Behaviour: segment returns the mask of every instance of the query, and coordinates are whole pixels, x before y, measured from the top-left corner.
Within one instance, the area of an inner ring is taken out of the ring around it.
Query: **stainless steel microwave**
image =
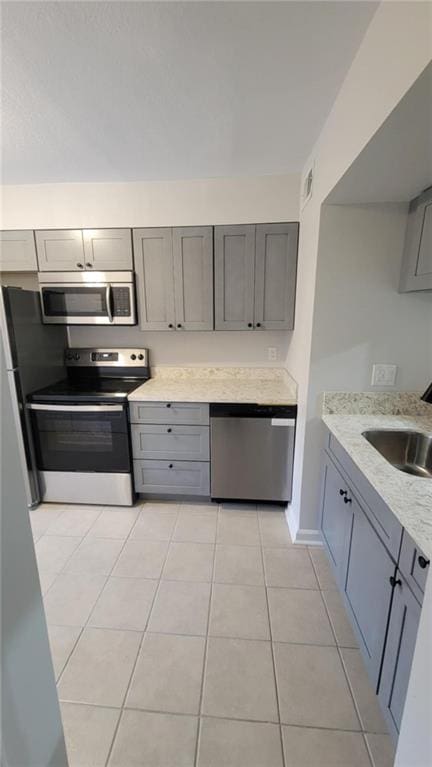
[[[136,313],[134,272],[42,272],[38,275],[43,322],[47,324],[92,325],[136,325]]]

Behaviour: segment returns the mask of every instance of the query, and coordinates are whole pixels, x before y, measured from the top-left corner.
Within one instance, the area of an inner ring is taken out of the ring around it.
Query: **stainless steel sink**
[[[407,430],[378,430],[364,430],[363,435],[372,446],[390,463],[396,468],[406,473],[420,477],[432,478],[432,436],[419,432]]]

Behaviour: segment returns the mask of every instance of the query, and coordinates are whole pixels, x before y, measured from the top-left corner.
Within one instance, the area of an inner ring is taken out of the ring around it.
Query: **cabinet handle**
[[[81,269],[85,267],[84,266],[82,263],[78,262],[76,265],[77,267]]]
[[[173,464],[169,464],[169,469],[172,469],[173,468]]]
[[[343,500],[345,504],[351,504],[352,502],[352,498],[348,497],[349,496],[344,496]]]
[[[419,555],[418,558],[418,563],[420,567],[420,568],[424,569],[430,564],[430,560],[427,560],[423,555]]]
[[[167,403],[166,406],[167,408],[171,408],[171,404],[169,403]]]
[[[339,488],[339,492],[340,496],[347,496],[347,494],[348,494],[346,490],[340,489]]]
[[[257,323],[256,326],[258,328],[262,327],[261,326],[261,323]]]
[[[167,433],[171,433],[172,431],[171,427],[170,429],[169,427],[167,430]]]
[[[180,323],[178,323],[177,326],[177,328],[182,328],[182,324]]]
[[[392,587],[394,587],[397,585],[402,585],[402,580],[393,576],[392,575],[389,579],[389,581]]]
[[[171,330],[174,326],[171,322],[168,326]]]
[[[251,328],[253,327],[253,323],[248,323],[248,327]]]
[[[90,262],[86,262],[86,267],[89,268],[93,268],[93,264]]]

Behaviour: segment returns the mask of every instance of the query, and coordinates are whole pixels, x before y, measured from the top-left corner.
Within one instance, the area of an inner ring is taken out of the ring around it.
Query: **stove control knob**
[[[139,360],[143,360],[144,359],[144,355],[143,354],[139,354],[138,357]]]
[[[131,354],[131,358],[132,360],[136,360],[136,354]]]
[[[75,361],[79,361],[80,357],[80,355],[79,354],[75,354],[74,357]]]

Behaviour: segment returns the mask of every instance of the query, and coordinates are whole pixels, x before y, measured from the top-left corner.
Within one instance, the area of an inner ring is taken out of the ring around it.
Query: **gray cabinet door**
[[[154,402],[150,401],[142,402],[130,401],[130,423],[159,424],[171,425],[175,424],[188,425],[209,425],[209,405],[205,403]]]
[[[390,618],[379,691],[379,698],[392,732],[397,736],[400,728],[409,679],[420,617],[421,607],[409,589],[404,579],[398,573],[397,577],[401,582],[395,586]]]
[[[353,520],[345,584],[346,601],[370,677],[374,685],[378,685],[378,680],[385,638],[392,588],[389,580],[395,570],[395,565],[356,499],[351,495],[353,514]]]
[[[30,272],[37,272],[37,264],[34,234],[32,230],[25,230],[21,231],[4,231],[0,232],[0,270],[6,272],[17,272],[21,271]]]
[[[210,466],[209,462],[187,461],[133,460],[135,491],[142,493],[162,493],[182,495],[195,495],[208,496],[210,492]]]
[[[432,186],[411,202],[409,210],[400,286],[400,292],[427,290],[432,290]]]
[[[255,296],[254,327],[272,330],[284,329],[293,330],[294,324],[298,239],[298,223],[285,223],[283,224],[261,224],[256,226],[255,283]]]
[[[255,241],[255,225],[215,226],[215,330],[247,330],[253,328],[254,319]]]
[[[334,569],[336,578],[340,586],[344,588],[349,539],[352,523],[352,503],[344,503],[344,498],[348,498],[350,492],[342,476],[328,457],[324,454],[324,459],[322,485],[322,504],[321,527],[325,545]]]
[[[173,259],[172,254],[172,228],[146,228],[133,230],[133,236],[139,319],[140,327],[144,330],[175,330],[174,286]]]
[[[130,229],[88,229],[83,231],[83,236],[85,256],[85,268],[101,271],[110,271],[133,270],[133,265],[131,231]]]
[[[39,271],[76,271],[85,269],[85,257],[82,231],[79,229],[75,230],[50,230],[44,231],[40,230],[35,232],[37,256],[38,261]]]
[[[212,226],[205,227],[186,227],[173,229],[173,249],[174,273],[176,329],[181,330],[213,330],[213,239]]]

